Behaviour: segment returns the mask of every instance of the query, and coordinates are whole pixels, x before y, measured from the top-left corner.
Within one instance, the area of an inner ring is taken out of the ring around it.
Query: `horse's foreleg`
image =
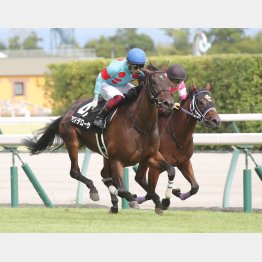
[[[149,188],[146,179],[146,172],[147,174],[148,165],[146,163],[142,162],[143,163],[139,163],[139,166],[135,176],[135,180],[147,193],[149,190]],[[148,194],[144,196],[138,196],[136,197],[136,201],[140,204],[146,201],[151,199]]]
[[[110,168],[109,162],[105,157],[104,160],[104,166],[102,170],[101,171],[101,175],[103,179],[102,180],[103,182],[107,187],[109,191],[111,199],[111,202],[113,206],[110,208],[110,212],[108,212],[114,214],[118,213],[118,200],[117,196],[114,193],[116,193],[117,191],[117,189],[113,186],[112,175]],[[110,192],[115,192],[113,193]]]
[[[150,163],[151,165],[159,170],[159,174],[164,171],[167,171],[168,175],[168,183],[167,188],[165,193],[165,197],[162,201],[161,205],[161,209],[165,210],[168,209],[168,208],[170,204],[170,199],[172,195],[172,191],[173,183],[175,176],[175,168],[166,161],[165,160],[159,151],[157,153],[154,158],[152,158],[150,159]]]
[[[129,206],[132,208],[139,208],[139,206],[133,195],[125,188],[124,181],[124,168],[123,164],[119,161],[115,161],[110,161],[110,165],[113,178],[113,183],[118,187],[116,188],[113,186],[109,187],[110,193],[114,194],[116,196],[120,196],[118,197],[124,198],[129,202]]]
[[[181,172],[183,175],[191,185],[191,190],[185,193],[181,193],[180,189],[173,189],[172,192],[173,194],[182,200],[184,200],[197,193],[199,189],[199,186],[195,178],[193,169],[191,161],[189,159],[189,161],[181,166],[178,166],[178,168]]]

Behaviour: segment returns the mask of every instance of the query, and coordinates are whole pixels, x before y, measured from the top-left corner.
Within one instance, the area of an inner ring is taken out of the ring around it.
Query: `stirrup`
[[[102,129],[105,129],[106,127],[106,120],[103,118],[98,117],[100,118],[95,118],[95,119],[93,123],[94,125]]]

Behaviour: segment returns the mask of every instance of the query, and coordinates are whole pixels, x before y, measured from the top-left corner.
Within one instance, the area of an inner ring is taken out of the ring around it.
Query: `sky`
[[[0,28],[0,41],[7,43],[7,39],[18,33],[18,34],[25,35],[31,32],[31,31],[35,31],[39,37],[43,39],[43,41],[39,43],[39,46],[45,49],[45,50],[49,50],[51,46],[51,37],[50,28]],[[97,39],[102,36],[102,35],[106,37],[114,35],[117,29],[115,28],[75,28],[74,31],[76,40],[80,44],[81,48],[84,44],[92,39]],[[166,35],[164,31],[160,28],[138,28],[137,33],[144,33],[150,36],[156,44],[172,44],[172,38]],[[259,31],[262,31],[262,29],[256,28],[246,29],[246,35],[253,35]],[[191,28],[191,38],[193,38],[194,34],[199,30],[195,28]]]

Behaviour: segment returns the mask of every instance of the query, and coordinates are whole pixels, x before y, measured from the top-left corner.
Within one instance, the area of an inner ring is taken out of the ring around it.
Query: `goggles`
[[[169,78],[171,82],[172,81],[175,85],[176,83],[176,85],[182,83],[183,80],[181,79],[177,79]]]
[[[141,69],[145,66],[141,64],[142,65],[138,65],[132,64],[132,67],[137,70],[137,69]]]

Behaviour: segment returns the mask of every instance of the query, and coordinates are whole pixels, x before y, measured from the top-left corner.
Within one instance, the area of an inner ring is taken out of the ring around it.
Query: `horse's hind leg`
[[[91,179],[89,179],[81,174],[78,164],[78,158],[79,142],[73,126],[69,125],[66,126],[67,130],[61,132],[61,136],[63,139],[67,149],[71,162],[70,176],[75,179],[84,183],[90,190],[90,192],[89,192],[91,200],[95,201],[99,201],[99,196],[98,192]]]
[[[195,178],[193,169],[191,161],[189,159],[189,161],[182,165],[183,166],[178,166],[178,168],[190,184],[191,186],[191,190],[185,193],[181,193],[180,189],[176,189],[178,188],[172,190],[173,195],[174,195],[181,199],[182,200],[184,200],[197,193],[199,189],[199,186]]]
[[[103,183],[107,186],[109,191],[111,199],[111,202],[113,206],[110,208],[110,212],[108,212],[114,214],[118,213],[118,200],[117,196],[113,193],[110,192],[112,189],[110,188],[115,188],[113,185],[112,176],[108,160],[104,158],[104,166],[102,170],[101,171],[101,175],[103,179],[102,178]]]

